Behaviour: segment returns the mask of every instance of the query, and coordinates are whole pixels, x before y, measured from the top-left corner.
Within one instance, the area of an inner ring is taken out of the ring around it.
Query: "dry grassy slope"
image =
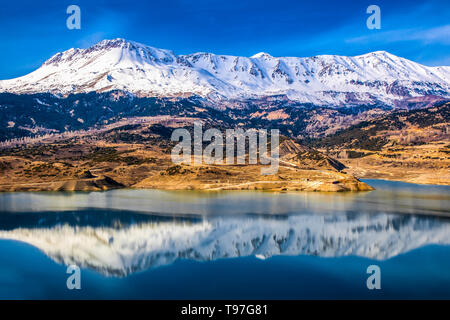
[[[297,190],[320,191],[349,191],[370,190],[371,188],[350,175],[339,172],[342,164],[310,148],[303,147],[290,140],[283,140],[280,146],[281,160],[278,174],[270,176],[261,175],[261,165],[220,165],[180,166],[174,165],[170,158],[170,151],[173,143],[169,141],[170,128],[152,122],[126,126],[82,136],[40,144],[0,150],[0,190],[5,191],[32,190],[81,190],[86,191],[125,187],[138,188],[187,189],[215,190],[238,189],[250,189],[280,191]]]
[[[348,167],[347,171],[360,177],[399,180],[416,183],[450,185],[450,102],[442,105],[420,110],[405,111],[392,114],[354,126],[328,137],[310,142],[310,145],[317,147],[324,152],[334,156]]]

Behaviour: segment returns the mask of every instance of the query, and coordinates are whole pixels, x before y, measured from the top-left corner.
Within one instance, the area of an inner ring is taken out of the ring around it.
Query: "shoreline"
[[[108,177],[102,177],[94,179],[74,179],[57,181],[4,184],[0,185],[0,193],[41,192],[98,192],[121,189],[138,190],[184,191],[216,192],[229,191],[257,191],[278,193],[281,192],[322,192],[326,193],[357,192],[365,192],[375,190],[368,180],[396,182],[427,187],[450,187],[450,183],[434,183],[410,181],[410,180],[385,177],[365,177],[352,178],[347,181],[332,182],[324,181],[249,181],[233,184],[226,184],[222,183],[212,184],[199,184],[195,187],[178,184],[174,180],[172,185],[159,186],[138,184],[130,186],[123,185]]]
[[[174,180],[169,184],[157,186],[155,185],[145,185],[145,182],[130,186],[123,185],[108,177],[103,177],[98,179],[83,180],[79,179],[51,182],[42,182],[19,184],[14,184],[0,185],[0,193],[27,192],[78,192],[86,191],[90,192],[99,191],[105,191],[117,189],[144,190],[187,191],[202,191],[209,192],[232,191],[254,191],[277,192],[362,192],[375,190],[372,186],[355,178],[342,180],[328,181],[314,181],[302,180],[280,181],[249,181],[237,183],[221,183],[211,184],[201,183],[194,186],[189,184],[181,184]]]
[[[413,182],[409,180],[397,179],[391,179],[387,177],[379,178],[364,177],[360,178],[357,178],[362,181],[365,180],[373,180],[382,181],[397,182],[409,184],[413,185],[428,186],[446,187],[450,187],[450,182],[440,183],[442,184],[437,183],[421,182]]]

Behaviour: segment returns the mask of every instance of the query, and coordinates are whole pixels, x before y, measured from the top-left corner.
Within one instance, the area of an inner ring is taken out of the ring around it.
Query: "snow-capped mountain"
[[[87,49],[71,49],[53,56],[34,72],[19,78],[0,81],[0,92],[25,93],[35,93],[50,92],[56,94],[64,94],[97,91],[123,90],[139,96],[152,96],[163,97],[196,95],[215,100],[258,98],[276,95],[285,95],[291,100],[319,105],[366,104],[382,103],[392,105],[395,101],[407,98],[431,95],[450,97],[450,67],[429,67],[380,51],[353,57],[326,55],[305,58],[289,57],[274,57],[266,53],[260,53],[250,57],[245,57],[199,53],[184,55],[177,55],[171,51],[159,49],[122,39],[102,41]]]
[[[153,267],[170,264],[179,259],[190,259],[202,261],[209,261],[221,258],[252,256],[266,258],[277,255],[316,255],[326,257],[333,257],[353,255],[382,260],[387,259],[423,246],[433,244],[450,244],[450,224],[435,219],[408,215],[364,214],[347,216],[348,215],[298,215],[290,216],[285,219],[276,219],[243,217],[237,218],[213,218],[194,223],[172,222],[158,222],[133,224],[123,228],[91,226],[71,226],[67,224],[43,228],[20,228],[0,231],[0,239],[12,239],[28,243],[38,248],[57,262],[71,264],[93,269],[107,275],[123,276]]]

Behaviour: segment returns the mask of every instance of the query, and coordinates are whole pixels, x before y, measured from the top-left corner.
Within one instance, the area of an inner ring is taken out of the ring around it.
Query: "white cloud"
[[[413,29],[405,29],[389,31],[379,32],[369,35],[358,37],[351,38],[346,40],[347,43],[360,43],[379,42],[388,43],[406,41],[419,41],[425,44],[437,43],[438,44],[450,45],[450,24],[442,26],[428,29],[421,29],[417,28]]]

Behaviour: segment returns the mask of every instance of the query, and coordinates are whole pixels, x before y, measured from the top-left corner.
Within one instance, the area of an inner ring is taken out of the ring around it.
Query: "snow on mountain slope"
[[[236,99],[257,98],[274,95],[286,95],[293,100],[321,105],[328,104],[336,105],[347,104],[385,103],[392,105],[394,101],[405,98],[432,95],[450,97],[450,67],[427,67],[382,51],[351,57],[325,55],[306,58],[286,57],[273,57],[266,53],[260,53],[250,57],[244,57],[198,53],[186,55],[176,55],[172,51],[159,49],[122,39],[102,41],[87,49],[72,49],[55,55],[48,60],[37,70],[20,78],[0,81],[0,92],[27,93],[50,92],[57,94],[64,94],[97,91],[123,90],[141,96],[164,96],[197,95],[212,99]]]
[[[207,261],[223,258],[254,256],[266,258],[277,255],[316,255],[326,257],[333,257],[353,255],[376,259],[386,259],[426,245],[435,244],[450,244],[450,224],[428,218],[404,215],[370,214],[361,214],[356,216],[338,215],[300,215],[290,216],[285,219],[275,219],[248,217],[207,219],[197,223],[165,222],[141,223],[122,228],[59,225],[45,228],[19,228],[7,231],[0,231],[0,238],[19,240],[37,247],[54,260],[66,264],[75,264],[87,268],[91,268],[108,275],[122,276],[153,267],[170,264],[179,259],[188,259]]]

